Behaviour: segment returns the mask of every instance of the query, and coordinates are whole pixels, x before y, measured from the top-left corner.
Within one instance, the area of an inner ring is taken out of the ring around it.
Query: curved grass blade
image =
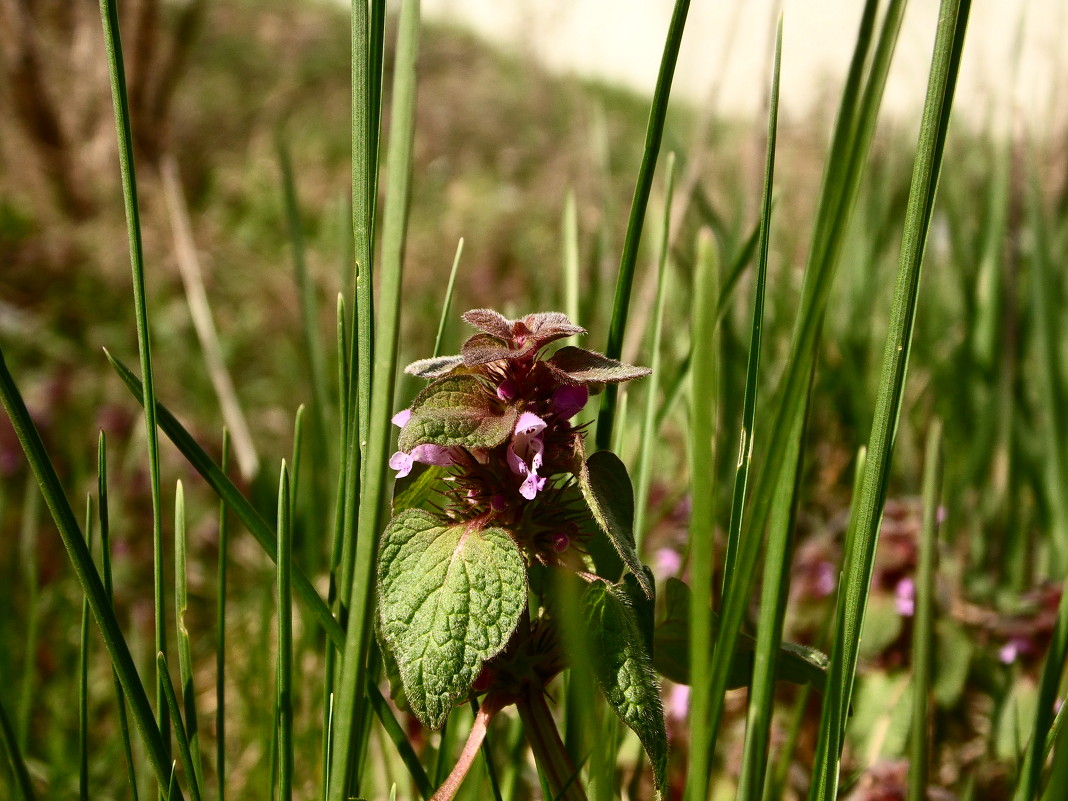
[[[275,537],[269,526],[219,467],[210,458],[167,408],[162,404],[157,404],[160,424],[163,431],[228,508],[233,511],[269,556],[275,558],[277,546]],[[297,567],[293,566],[292,585],[335,647],[340,650],[344,642],[344,632],[308,579]],[[105,352],[112,366],[135,398],[139,398],[140,382],[122,362]],[[372,705],[383,725],[389,728],[401,729],[387,704]],[[367,677],[365,690],[371,698],[378,691],[371,679]],[[415,780],[429,783],[424,774]]]
[[[146,286],[130,118],[116,0],[100,0],[100,6],[114,111],[120,169],[131,261],[137,334],[141,373],[143,377],[142,402],[145,417],[153,522],[153,551],[155,650],[166,654],[166,638],[164,604],[164,576],[158,440],[150,332],[146,295]],[[167,708],[163,699],[163,677],[157,673],[156,699],[160,731],[168,731]],[[169,741],[165,738],[162,744],[169,756]]]
[[[108,596],[83,539],[77,522],[38,432],[7,367],[2,348],[0,348],[0,397],[55,522],[78,579],[84,591],[130,706],[160,787],[167,786],[171,762],[142,684]],[[176,799],[182,798],[179,790]]]
[[[839,596],[836,635],[832,651],[827,693],[824,698],[815,768],[808,798],[829,801],[837,796],[840,757],[843,744],[846,714],[851,700],[861,634],[897,426],[903,394],[919,289],[920,270],[930,224],[970,4],[969,0],[944,0],[940,9],[934,51],[905,222],[897,283],[895,287],[881,376],[860,497],[854,511],[852,540],[846,554],[842,586]]]
[[[22,801],[35,801],[36,797],[34,793],[31,780],[20,748],[18,744],[14,729],[1,701],[0,702],[0,744],[6,752],[14,777],[16,786]]]
[[[168,670],[166,658],[163,653],[157,653],[157,665],[160,675],[164,677],[164,695],[174,723],[174,730],[178,746],[179,757],[186,775],[192,801],[200,801],[199,785],[195,771],[185,726],[182,720],[179,704]]]
[[[672,81],[689,7],[689,0],[676,0],[665,44],[649,117],[643,158],[640,166],[631,207],[615,292],[613,310],[605,356],[617,360],[621,359],[623,339],[626,328],[631,293],[640,240],[657,160],[661,144]],[[599,412],[596,435],[597,448],[603,450],[611,447],[618,387],[610,384],[606,388]]]

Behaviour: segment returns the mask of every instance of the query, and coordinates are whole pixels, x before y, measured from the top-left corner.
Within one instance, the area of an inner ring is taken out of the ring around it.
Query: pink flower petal
[[[572,417],[588,403],[589,393],[587,387],[581,385],[577,386],[570,386],[566,385],[560,387],[554,392],[551,403],[554,410],[561,418],[566,420]]]
[[[395,414],[391,419],[392,423],[397,426],[403,428],[409,420],[411,416],[411,409],[405,409]]]
[[[399,450],[391,456],[388,463],[391,468],[397,471],[396,478],[402,478],[406,476],[411,472],[414,462],[412,455]]]

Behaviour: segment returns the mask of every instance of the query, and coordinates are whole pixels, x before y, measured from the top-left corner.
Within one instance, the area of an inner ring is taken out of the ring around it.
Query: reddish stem
[[[517,699],[516,705],[536,761],[548,780],[554,796],[565,801],[587,801],[587,796],[559,733],[541,688],[532,687]]]
[[[451,801],[455,795],[476,757],[487,732],[490,721],[508,703],[504,695],[491,693],[485,699],[476,716],[463,750],[449,775],[429,801]]]

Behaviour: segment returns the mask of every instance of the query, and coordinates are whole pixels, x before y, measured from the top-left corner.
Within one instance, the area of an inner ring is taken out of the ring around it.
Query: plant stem
[[[516,704],[527,737],[538,765],[547,778],[554,797],[563,801],[587,801],[586,793],[578,779],[578,772],[574,767],[559,734],[541,688],[533,687],[517,699]]]
[[[497,695],[489,695],[478,711],[466,743],[451,772],[429,801],[450,801],[456,794],[462,782],[476,758],[487,733],[489,724],[493,718],[506,704],[505,696]]]

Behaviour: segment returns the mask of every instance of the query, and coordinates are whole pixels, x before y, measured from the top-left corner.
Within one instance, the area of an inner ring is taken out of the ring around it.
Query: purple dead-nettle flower
[[[524,412],[518,419],[512,440],[507,449],[507,461],[512,472],[524,478],[518,492],[528,500],[533,500],[539,491],[544,488],[546,478],[537,473],[542,466],[545,447],[543,437],[547,423],[532,412]]]
[[[908,617],[913,616],[915,609],[915,585],[913,579],[906,577],[900,580],[895,588],[895,606],[897,611],[901,616]]]
[[[551,405],[554,412],[561,420],[568,420],[584,408],[589,399],[589,390],[584,386],[563,385],[557,388],[553,394],[551,401]]]

